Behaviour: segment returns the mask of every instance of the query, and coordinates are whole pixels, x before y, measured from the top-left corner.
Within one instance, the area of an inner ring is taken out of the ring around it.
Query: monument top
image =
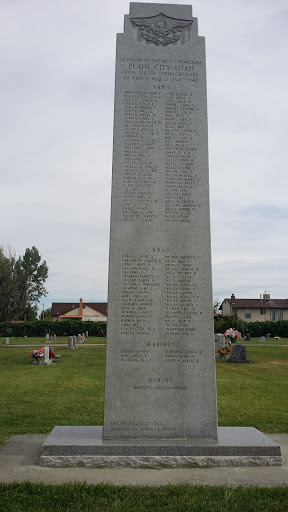
[[[137,17],[135,16],[144,17],[151,17],[156,16],[162,12],[165,16],[174,17],[178,19],[184,18],[185,19],[192,19],[192,6],[190,5],[173,4],[157,3],[148,3],[130,2],[130,17]]]

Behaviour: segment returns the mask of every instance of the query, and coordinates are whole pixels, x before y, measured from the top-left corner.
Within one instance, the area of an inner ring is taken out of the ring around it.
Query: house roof
[[[51,315],[54,316],[60,316],[74,309],[79,307],[79,303],[77,302],[61,303],[57,303],[53,302],[52,304],[51,311]],[[100,313],[105,316],[107,316],[107,302],[103,302],[99,303],[89,302],[87,303],[83,302],[83,306],[86,306]]]
[[[257,308],[257,309],[261,308],[270,309],[288,309],[288,299],[272,299],[268,300],[260,299],[239,299],[234,297],[232,298],[225,298],[221,305],[219,309],[223,310],[222,309],[223,303],[225,301],[232,305],[233,308],[248,308],[253,309]]]

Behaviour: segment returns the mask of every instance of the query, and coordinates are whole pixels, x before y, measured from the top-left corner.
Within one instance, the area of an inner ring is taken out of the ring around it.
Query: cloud
[[[1,178],[1,240],[8,242],[21,254],[35,244],[51,270],[47,284],[50,297],[104,299],[107,295],[108,250],[113,129],[113,100],[116,33],[123,32],[123,17],[128,11],[129,3],[119,0],[100,4],[94,1],[62,0],[43,2],[36,0],[3,0],[0,5],[0,27],[3,43],[0,50],[1,109],[0,130],[2,145],[0,166]],[[224,297],[234,293],[257,298],[267,287],[275,298],[287,297],[285,286],[288,276],[285,256],[288,249],[286,238],[287,224],[287,81],[288,9],[287,0],[272,2],[265,0],[206,1],[194,0],[193,11],[199,22],[199,34],[206,37],[207,59],[211,221],[214,294]],[[168,3],[183,3],[172,0]]]

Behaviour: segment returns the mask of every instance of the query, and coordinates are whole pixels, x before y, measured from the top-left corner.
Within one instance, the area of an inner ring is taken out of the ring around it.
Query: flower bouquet
[[[30,353],[30,357],[36,360],[40,360],[43,356],[44,358],[44,351],[41,349],[37,349],[35,350],[31,350]]]
[[[224,332],[224,336],[225,338],[229,338],[230,342],[236,341],[238,337],[239,339],[241,336],[240,332],[235,329],[231,328],[229,329],[228,329]]]
[[[228,355],[231,353],[231,349],[226,345],[225,347],[221,348],[220,347],[217,351],[221,356]]]

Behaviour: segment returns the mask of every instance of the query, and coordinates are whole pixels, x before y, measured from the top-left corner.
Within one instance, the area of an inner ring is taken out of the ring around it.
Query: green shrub
[[[43,320],[38,320],[33,322],[23,322],[19,323],[7,322],[0,323],[0,336],[14,337],[25,337],[44,336],[47,334],[55,334],[59,336],[69,336],[88,331],[90,336],[102,336],[101,330],[106,334],[106,322],[80,321],[66,320],[58,322]]]
[[[288,321],[286,320],[279,321],[273,322],[245,322],[238,318],[234,317],[225,317],[221,318],[217,317],[214,321],[214,333],[224,333],[226,329],[232,327],[238,330],[243,336],[247,331],[254,337],[266,336],[269,332],[271,335],[271,337],[280,336],[284,338],[288,337]]]

